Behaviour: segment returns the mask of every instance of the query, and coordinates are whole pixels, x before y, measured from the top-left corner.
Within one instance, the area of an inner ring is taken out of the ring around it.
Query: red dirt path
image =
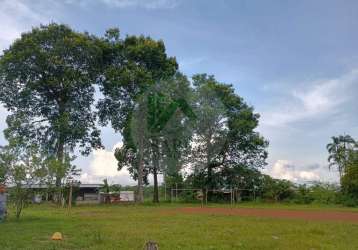
[[[197,207],[186,207],[177,209],[181,212],[195,214],[193,213],[211,214],[215,215],[219,214],[224,215],[252,216],[258,217],[281,218],[301,219],[310,220],[333,221],[343,221],[355,223],[358,223],[358,212],[332,211],[319,211],[297,210],[282,209],[250,208],[213,208],[203,207],[205,208]]]

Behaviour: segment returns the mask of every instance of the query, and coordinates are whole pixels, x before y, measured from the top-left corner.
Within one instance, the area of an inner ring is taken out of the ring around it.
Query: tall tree
[[[236,95],[232,86],[217,82],[213,76],[208,76],[203,74],[193,76],[194,93],[195,98],[197,121],[194,132],[192,152],[191,154],[192,160],[190,164],[194,169],[194,173],[204,177],[204,184],[201,188],[214,189],[219,187],[221,175],[220,172],[233,173],[227,169],[247,167],[253,169],[262,167],[265,163],[267,155],[266,149],[268,142],[255,131],[258,124],[259,115],[254,113],[252,108],[245,103],[242,98]]]
[[[0,100],[10,112],[7,121],[9,127],[6,132],[8,137],[18,137],[30,144],[34,143],[41,146],[41,150],[56,159],[60,165],[64,162],[66,153],[72,152],[78,146],[82,154],[88,154],[92,148],[101,148],[100,133],[96,126],[96,116],[92,109],[94,98],[94,85],[98,79],[101,66],[102,50],[98,43],[97,39],[85,33],[76,32],[66,25],[52,23],[38,28],[33,28],[31,32],[23,33],[4,53],[0,58]],[[61,186],[61,169],[58,169],[55,180],[57,186]]]
[[[336,167],[340,175],[340,177],[342,177],[345,171],[346,165],[347,165],[349,156],[351,151],[355,148],[357,144],[353,138],[351,136],[347,135],[341,135],[337,137],[335,136],[332,137],[332,142],[327,144],[326,148],[327,148],[329,154],[328,159],[329,164],[329,168]]]
[[[159,192],[157,176],[159,172],[168,172],[167,169],[171,171],[173,166],[168,167],[164,166],[160,167],[161,164],[168,164],[173,163],[173,160],[177,159],[180,151],[189,137],[184,135],[186,127],[189,125],[189,121],[194,119],[195,115],[190,107],[189,102],[190,89],[188,80],[183,75],[178,73],[171,79],[157,83],[153,92],[148,97],[148,126],[150,147],[151,147],[152,170],[154,182],[154,191],[153,202],[159,202]]]
[[[171,76],[177,71],[177,64],[175,59],[167,56],[163,42],[154,40],[149,37],[139,36],[128,36],[124,39],[120,39],[119,29],[109,29],[102,40],[102,44],[104,53],[104,72],[100,87],[104,97],[98,103],[101,124],[105,125],[110,122],[115,131],[121,133],[125,136],[131,126],[133,111],[136,107],[141,112],[146,112],[146,105],[138,107],[138,98],[152,85],[157,81]],[[138,183],[137,202],[143,202],[143,182],[145,177],[144,163],[145,145],[144,136],[145,124],[144,115],[138,114],[138,139],[136,143],[137,150],[130,152],[136,154],[135,161],[137,168],[136,173],[138,177]]]
[[[131,126],[124,138],[124,144],[122,148],[116,150],[115,156],[119,162],[119,167],[127,166],[135,178],[138,172],[133,162],[128,162],[132,153],[139,149],[133,141],[139,141],[140,137],[144,139],[144,146],[145,156],[144,154],[145,169],[147,174],[153,174],[154,186],[153,202],[159,202],[158,174],[164,172],[168,172],[168,165],[179,162],[173,162],[179,159],[180,150],[189,139],[188,133],[185,134],[186,129],[190,122],[195,116],[188,103],[188,95],[190,95],[190,85],[188,79],[183,75],[178,72],[175,76],[169,79],[157,82],[152,88],[143,95],[137,107],[133,113]]]

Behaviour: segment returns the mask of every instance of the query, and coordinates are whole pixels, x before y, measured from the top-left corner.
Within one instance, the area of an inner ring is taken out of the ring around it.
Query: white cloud
[[[265,169],[265,172],[275,178],[289,180],[298,183],[305,183],[314,181],[333,182],[337,182],[337,175],[334,171],[330,172],[324,167],[319,166],[318,164],[306,166],[298,166],[294,163],[290,161],[286,160],[277,160],[270,169]]]
[[[296,168],[291,162],[284,160],[278,160],[273,166],[272,168],[271,175],[276,178],[285,179],[297,182],[298,181],[308,181],[319,180],[320,178],[318,174],[314,170],[308,171],[300,170],[296,170]]]
[[[124,185],[134,185],[135,181],[131,178],[129,173],[127,169],[123,169],[120,171],[117,170],[117,161],[114,156],[115,149],[122,146],[122,142],[118,142],[118,143],[114,145],[111,151],[103,149],[93,151],[92,159],[90,162],[89,167],[86,172],[83,172],[80,179],[84,183],[102,183],[103,179],[107,178],[110,183],[114,183]]]
[[[290,123],[327,115],[332,114],[337,111],[340,106],[353,97],[355,93],[348,91],[352,85],[358,82],[358,69],[356,69],[335,79],[329,79],[317,80],[310,83],[301,84],[309,87],[302,87],[299,89],[295,89],[290,92],[284,101],[262,113],[262,124],[265,125],[277,127],[284,126]]]
[[[117,161],[114,156],[115,149],[122,146],[122,142],[117,142],[110,151],[105,149],[95,150],[92,155],[92,159],[90,161],[89,167],[85,168],[86,170],[81,172],[80,181],[83,183],[101,183],[107,178],[109,182],[113,184],[128,185],[135,185],[138,183],[131,178],[130,174],[126,168],[124,168],[120,171],[117,170]],[[161,183],[163,182],[163,176],[158,174],[158,182]],[[149,177],[149,181],[152,185],[153,181],[153,177],[151,174]]]

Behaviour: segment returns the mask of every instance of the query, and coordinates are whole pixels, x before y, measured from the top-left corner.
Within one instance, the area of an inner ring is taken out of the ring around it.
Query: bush
[[[350,207],[354,207],[358,206],[358,199],[352,196],[351,196],[345,195],[347,196],[343,196],[342,204],[345,206]]]
[[[312,186],[303,185],[299,185],[295,191],[293,202],[299,204],[309,204],[313,203],[322,204],[336,204],[338,199],[337,196],[339,193],[339,189],[336,185],[330,184],[321,183],[317,183]]]
[[[316,184],[310,188],[310,197],[312,197],[312,201],[315,203],[324,204],[333,204],[337,202],[337,194],[339,193],[339,189],[336,185],[330,184],[318,183]]]
[[[299,185],[294,195],[293,202],[299,204],[309,204],[313,202],[313,197],[311,197],[310,192],[311,190],[305,185]]]
[[[289,200],[293,198],[294,196],[293,184],[290,181],[286,180],[274,179],[270,177],[265,176],[263,187],[263,197],[267,200],[281,201],[285,200]]]

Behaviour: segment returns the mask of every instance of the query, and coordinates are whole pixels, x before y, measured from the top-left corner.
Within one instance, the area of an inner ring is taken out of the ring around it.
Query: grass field
[[[74,207],[70,216],[66,210],[47,205],[33,206],[24,210],[23,216],[18,222],[11,216],[6,223],[0,224],[0,249],[125,249],[143,249],[144,243],[148,240],[153,240],[159,243],[160,249],[314,249],[358,249],[358,223],[354,222],[322,221],[308,221],[300,219],[283,219],[205,214],[188,214],[176,212],[178,207],[187,206],[198,206],[190,204],[162,204],[158,206],[149,205],[105,206],[84,206]],[[330,210],[353,211],[358,213],[358,209],[349,209],[336,207],[250,204],[242,204],[241,207],[284,208],[306,210]],[[50,240],[52,233],[57,231],[62,232],[65,240],[58,242],[54,242]],[[230,207],[227,205],[214,205],[222,207]]]

